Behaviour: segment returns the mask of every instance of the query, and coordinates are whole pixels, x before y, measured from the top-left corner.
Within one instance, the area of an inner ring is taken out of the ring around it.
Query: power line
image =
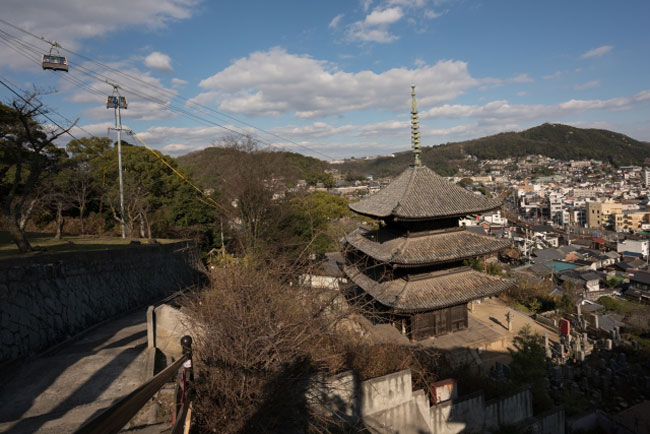
[[[82,127],[74,124],[74,122],[62,114],[51,108],[48,108],[48,112],[51,112],[57,115],[67,122],[72,125],[72,128],[76,128],[84,132],[90,136],[94,135]],[[29,93],[5,77],[0,76],[2,78],[8,83],[15,88],[19,90],[26,95]],[[32,98],[34,99],[44,107],[45,105],[41,100],[34,95]],[[27,102],[23,97],[20,98]],[[57,127],[61,128],[58,124]],[[44,116],[46,115],[41,112]],[[5,86],[7,85],[3,83]],[[13,93],[16,94],[16,92]]]
[[[7,84],[4,81],[0,80],[0,83],[21,99],[27,104],[33,107],[36,111],[47,119],[67,134],[71,136],[73,139],[78,140],[72,133],[70,133],[69,129],[67,130],[59,125],[58,123],[53,120],[38,107],[37,107],[18,93]]]
[[[67,52],[109,70],[128,78],[136,81],[151,89],[164,94],[171,99],[178,98],[189,104],[196,106],[215,114],[229,119],[281,140],[288,142],[298,147],[320,155],[328,159],[334,159],[333,157],[275,133],[258,127],[250,123],[241,120],[235,117],[211,108],[161,87],[150,83],[137,77],[90,58],[82,54],[73,51],[57,44],[58,47]],[[34,38],[53,44],[55,43],[0,18],[0,22],[26,34]],[[216,122],[208,121],[211,124],[243,136],[250,135],[250,133],[243,133],[224,126]],[[102,81],[107,81],[96,77],[105,77],[100,74],[95,72],[77,63],[77,67],[84,69],[91,75],[96,75],[95,79]],[[153,101],[154,97],[150,96],[146,96],[140,92],[139,96],[159,104],[165,104],[158,101]],[[186,110],[177,108],[176,112],[189,116],[189,114]],[[258,135],[258,139],[271,147],[273,144],[260,139]],[[170,111],[172,106],[170,102],[169,107],[165,106]],[[199,118],[193,115],[194,120]]]

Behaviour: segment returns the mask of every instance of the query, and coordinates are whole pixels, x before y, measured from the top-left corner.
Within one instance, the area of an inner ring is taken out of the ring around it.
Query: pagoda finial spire
[[[414,163],[416,167],[422,165],[420,156],[421,152],[420,148],[419,125],[417,105],[416,99],[415,88],[415,84],[411,84],[411,95],[412,99],[411,104],[411,139],[413,151],[415,159]]]

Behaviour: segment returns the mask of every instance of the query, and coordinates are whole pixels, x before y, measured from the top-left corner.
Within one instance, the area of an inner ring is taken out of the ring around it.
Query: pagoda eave
[[[394,268],[420,267],[424,266],[454,262],[476,257],[497,253],[512,246],[510,240],[472,233],[462,228],[455,229],[446,232],[438,231],[429,235],[419,236],[402,237],[387,231],[364,231],[359,229],[345,236],[345,240],[349,245],[377,261],[389,264]]]
[[[373,297],[376,301],[390,309],[394,313],[401,313],[405,314],[429,311],[465,304],[473,300],[496,295],[509,289],[515,285],[514,281],[479,272],[468,267],[460,267],[439,272],[430,273],[425,277],[412,280],[401,278],[381,282],[377,281],[365,274],[354,265],[344,265],[344,271],[351,281]]]

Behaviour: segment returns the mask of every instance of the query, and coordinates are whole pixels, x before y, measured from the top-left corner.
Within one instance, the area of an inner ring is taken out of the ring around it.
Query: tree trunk
[[[85,235],[84,219],[84,215],[85,205],[81,205],[79,208],[80,214],[80,228],[82,236],[84,233]]]
[[[140,233],[140,238],[145,238],[145,229],[144,218],[141,212],[139,219],[140,223],[139,227]]]
[[[55,239],[59,240],[62,238],[65,221],[62,214],[63,205],[62,201],[57,203],[56,226],[57,230],[56,231]]]
[[[18,249],[22,252],[29,252],[34,250],[26,238],[25,232],[20,229],[17,219],[8,217],[4,215],[1,217],[3,225],[9,233],[13,242],[15,243]]]

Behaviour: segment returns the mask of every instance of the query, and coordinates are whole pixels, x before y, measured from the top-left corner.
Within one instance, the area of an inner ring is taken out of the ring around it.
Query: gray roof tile
[[[361,214],[379,218],[391,216],[403,220],[419,220],[460,216],[476,213],[484,212],[498,208],[503,203],[497,200],[477,195],[441,177],[425,166],[417,166],[413,165],[408,168],[386,187],[373,195],[349,205],[350,209]]]
[[[506,239],[501,239],[485,235],[479,235],[460,228],[454,230],[434,231],[418,236],[412,236],[407,237],[383,229],[368,231],[360,228],[346,236],[346,241],[352,246],[379,261],[404,266],[423,265],[448,262],[489,254],[511,247],[511,242]]]
[[[351,281],[360,287],[380,303],[398,312],[412,312],[439,309],[468,302],[480,298],[495,295],[508,289],[515,285],[514,281],[479,272],[467,267],[460,267],[428,274],[427,278],[423,276],[415,280],[408,280],[401,278],[383,282],[377,281],[362,272],[354,265],[344,265],[344,271]]]

